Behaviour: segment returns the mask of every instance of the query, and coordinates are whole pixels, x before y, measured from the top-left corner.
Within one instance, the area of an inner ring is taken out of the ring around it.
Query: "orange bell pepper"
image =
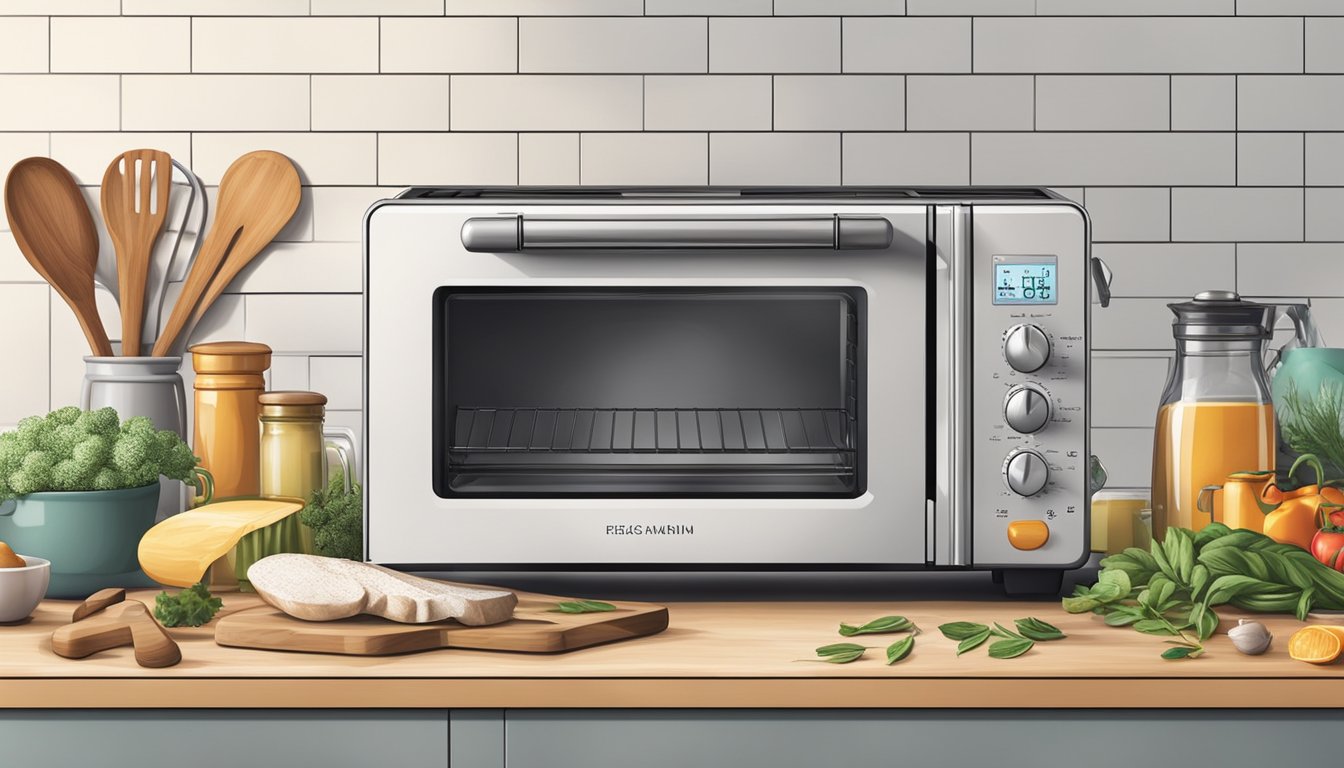
[[[1265,518],[1263,532],[1277,542],[1294,544],[1310,552],[1313,539],[1320,527],[1321,504],[1344,504],[1344,491],[1323,482],[1321,462],[1313,454],[1304,454],[1298,458],[1289,471],[1289,476],[1293,477],[1300,466],[1305,463],[1315,469],[1317,482],[1289,491],[1282,491],[1282,501]],[[1274,485],[1266,485],[1266,492]]]

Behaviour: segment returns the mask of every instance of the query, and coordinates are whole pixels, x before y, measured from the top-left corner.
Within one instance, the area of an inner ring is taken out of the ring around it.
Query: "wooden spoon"
[[[215,220],[188,275],[167,323],[153,349],[155,357],[168,354],[185,327],[200,320],[234,277],[275,237],[297,210],[301,194],[300,176],[289,158],[277,152],[263,150],[244,154],[229,167],[221,180]]]
[[[99,240],[92,215],[71,174],[59,162],[43,157],[26,158],[14,165],[6,180],[4,195],[7,220],[21,251],[32,266],[57,292],[73,310],[95,355],[111,356],[113,351],[97,311],[94,293],[94,276],[99,248]]]
[[[172,163],[169,154],[160,150],[140,149],[125,152],[113,159],[104,176],[101,191],[103,217],[116,250],[119,297],[122,325],[122,355],[139,357],[145,310],[145,294],[153,246],[163,228],[167,213],[172,180]]]

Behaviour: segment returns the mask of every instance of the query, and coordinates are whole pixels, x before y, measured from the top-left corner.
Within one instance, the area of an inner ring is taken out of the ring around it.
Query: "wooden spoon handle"
[[[94,314],[90,316],[74,303],[67,299],[67,303],[71,306],[94,355],[109,357],[114,355],[113,349],[100,318],[96,313],[96,304],[92,306]]]
[[[198,302],[241,233],[241,228],[225,233],[217,226],[210,230],[178,296],[168,320],[152,350],[152,356],[167,356],[195,312]]]
[[[136,661],[140,666],[150,668],[161,668],[175,665],[182,660],[180,649],[176,643],[149,613],[147,608],[141,603],[140,608],[128,612],[123,615],[130,625]]]
[[[141,667],[160,668],[174,665],[181,661],[181,651],[176,643],[149,613],[148,608],[141,602],[130,600],[118,614],[70,624],[58,628],[52,635],[52,650],[61,657],[75,659],[84,658],[98,652],[133,644],[136,661]]]
[[[125,600],[126,591],[122,588],[107,588],[93,594],[74,610],[71,621],[78,622],[115,604],[120,603]]]
[[[105,650],[133,644],[131,626],[119,618],[113,619],[109,618],[82,622],[66,625],[55,630],[52,637],[52,647],[54,652],[61,657],[73,659],[80,659]]]

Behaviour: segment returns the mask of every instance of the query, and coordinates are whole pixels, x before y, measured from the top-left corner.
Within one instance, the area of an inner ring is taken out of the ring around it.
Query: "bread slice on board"
[[[312,621],[329,621],[361,614],[369,614],[404,623],[427,623],[452,618],[465,625],[476,626],[500,623],[511,618],[518,599],[512,592],[465,587],[412,576],[379,566],[340,559],[298,554],[277,554],[259,560],[248,569],[248,578],[260,596],[270,604],[294,617]]]

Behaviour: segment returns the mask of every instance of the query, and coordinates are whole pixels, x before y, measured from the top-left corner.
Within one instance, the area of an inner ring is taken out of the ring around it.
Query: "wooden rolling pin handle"
[[[62,657],[72,659],[80,659],[102,651],[133,644],[132,628],[120,618],[88,621],[59,627],[53,634],[52,641],[53,652]]]
[[[122,588],[107,588],[93,594],[73,611],[71,622],[78,622],[113,605],[125,601],[126,590]]]

